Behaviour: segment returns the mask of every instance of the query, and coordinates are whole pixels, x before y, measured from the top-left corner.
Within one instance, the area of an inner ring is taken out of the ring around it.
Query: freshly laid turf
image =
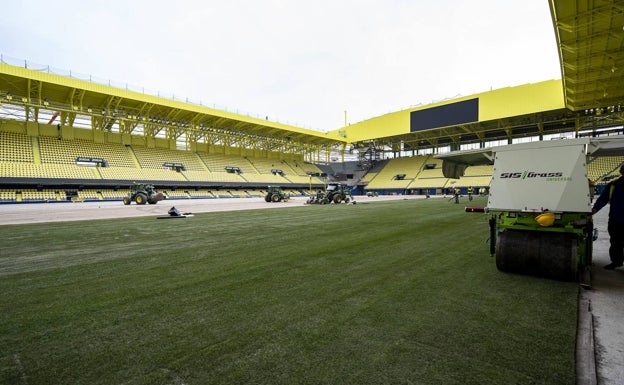
[[[163,221],[147,218],[10,226],[0,226],[0,384],[517,384],[573,384],[577,284],[498,272],[488,250],[486,215],[465,213],[463,207],[439,198],[337,206],[332,205],[200,214],[181,221]]]

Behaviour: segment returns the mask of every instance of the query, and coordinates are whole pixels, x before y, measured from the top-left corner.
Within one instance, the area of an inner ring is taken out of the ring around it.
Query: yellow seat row
[[[0,132],[0,161],[17,162],[33,162],[33,151],[30,137],[24,134],[9,132]]]
[[[186,151],[157,148],[150,148],[139,146],[133,146],[132,148],[142,168],[150,168],[155,169],[162,168],[164,163],[178,163],[183,164],[186,170],[199,171],[204,171],[207,169],[203,164],[201,159],[194,153]]]

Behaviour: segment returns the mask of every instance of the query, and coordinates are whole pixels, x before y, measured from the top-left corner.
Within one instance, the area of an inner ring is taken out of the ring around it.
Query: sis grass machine
[[[481,150],[452,153],[439,156],[443,161],[443,172],[446,177],[457,178],[461,176],[468,165],[493,164],[493,172],[487,206],[482,211],[489,213],[490,245],[490,254],[496,257],[496,267],[501,271],[542,276],[559,280],[580,280],[582,284],[589,285],[589,269],[592,259],[592,243],[595,237],[591,215],[592,194],[587,174],[587,155],[605,149],[609,142],[586,138],[581,138],[516,144]]]
[[[526,143],[498,148],[494,154],[494,168],[487,208],[492,215],[490,222],[490,253],[495,255],[497,268],[502,271],[541,275],[551,278],[563,280],[583,279],[585,268],[591,264],[593,228],[591,217],[591,196],[586,167],[586,140],[560,140],[548,142]]]

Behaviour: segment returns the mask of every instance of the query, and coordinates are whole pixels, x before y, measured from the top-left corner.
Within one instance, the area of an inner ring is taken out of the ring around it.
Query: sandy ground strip
[[[137,205],[133,203],[127,206],[120,201],[86,202],[23,203],[5,204],[0,204],[0,225],[73,221],[120,218],[146,216],[166,216],[169,209],[174,206],[181,212],[199,213],[210,212],[292,207],[304,205],[307,198],[303,197],[294,197],[287,202],[269,203],[265,202],[264,198],[235,198],[166,200],[153,205]],[[424,199],[424,196],[411,196],[392,195],[375,197],[355,196],[356,203],[362,203],[387,200],[408,199]]]

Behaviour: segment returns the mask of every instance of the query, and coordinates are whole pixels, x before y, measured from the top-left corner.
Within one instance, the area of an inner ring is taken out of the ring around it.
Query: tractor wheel
[[[271,198],[270,194],[267,194],[265,197],[265,201],[267,202],[271,202]]]
[[[281,199],[279,195],[278,194],[274,194],[271,198],[272,202],[279,202]]]
[[[342,199],[340,195],[335,195],[333,199],[333,202],[336,204],[340,204]]]
[[[350,203],[350,198],[349,197],[345,197],[344,203],[345,202],[346,204]]]
[[[127,196],[123,198],[123,204],[126,205],[130,205],[131,203],[131,199]]]
[[[135,198],[135,202],[139,205],[143,205],[145,204],[147,200],[147,196],[145,194],[141,193],[138,193]]]

